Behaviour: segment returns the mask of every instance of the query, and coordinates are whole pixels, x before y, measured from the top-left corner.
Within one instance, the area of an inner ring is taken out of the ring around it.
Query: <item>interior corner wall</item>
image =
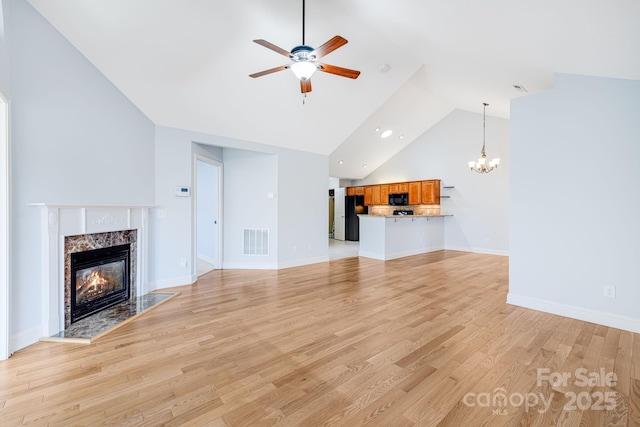
[[[223,189],[224,196],[223,217],[224,242],[223,251],[223,268],[238,269],[276,269],[278,257],[278,218],[279,200],[277,200],[279,159],[276,155],[230,148],[224,148],[223,153],[224,162]],[[267,229],[269,234],[268,254],[246,254],[244,250],[244,229]]]
[[[329,202],[327,185],[329,180],[328,171],[328,156],[290,151],[279,154],[278,173],[278,201],[279,205],[278,214],[279,232],[278,268],[284,268],[329,261],[328,251],[329,239],[327,230],[329,218],[328,216]]]
[[[556,78],[555,90],[514,100],[511,105],[512,165],[510,204],[511,217],[510,234],[510,281],[508,302],[518,305],[640,333],[640,315],[637,308],[640,297],[640,220],[640,192],[636,187],[640,181],[640,169],[637,165],[640,154],[640,81],[558,74]],[[616,286],[615,298],[604,298],[604,285]]]
[[[223,236],[222,267],[244,269],[274,269],[328,260],[328,239],[326,231],[327,207],[328,156],[309,153],[213,135],[172,128],[156,126],[156,208],[151,211],[150,222],[153,231],[150,236],[151,258],[151,289],[157,289],[192,283],[197,279],[194,266],[180,267],[179,259],[195,260],[194,247],[192,240],[193,222],[193,208],[191,198],[178,198],[174,196],[174,186],[185,185],[193,186],[193,155],[209,152],[209,156],[223,163],[223,211],[222,226]],[[245,255],[243,246],[245,228],[269,228],[269,255]],[[301,249],[291,254],[286,251],[294,246]]]
[[[79,52],[24,0],[3,2],[6,22],[6,56],[9,60],[10,81],[7,90],[11,98],[11,229],[12,233],[11,252],[12,281],[11,286],[11,347],[15,350],[37,341],[42,334],[41,304],[42,274],[39,256],[41,247],[40,210],[28,204],[43,202],[69,204],[154,204],[154,125]]]
[[[489,106],[486,121],[486,151],[489,159],[499,157],[501,161],[498,169],[488,174],[479,174],[469,171],[467,163],[481,156],[483,115],[456,109],[364,179],[357,183],[370,184],[430,179],[442,179],[442,186],[454,186],[454,189],[441,189],[441,195],[451,197],[441,199],[442,212],[454,215],[445,219],[445,249],[502,255],[509,255],[509,189],[510,161],[509,120],[490,116]]]
[[[6,27],[10,20],[10,8],[8,2],[10,0],[0,0],[0,75],[0,85],[7,94],[9,92],[10,80],[9,51],[9,44]]]

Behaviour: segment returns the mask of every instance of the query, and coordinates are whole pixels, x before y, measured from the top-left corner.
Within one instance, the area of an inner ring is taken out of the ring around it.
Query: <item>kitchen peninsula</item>
[[[359,215],[360,225],[360,245],[359,256],[383,260],[388,260],[440,250],[444,249],[444,222],[446,215]]]
[[[440,203],[440,179],[402,183],[386,184],[347,188],[347,193],[360,194],[365,195],[365,204],[368,208],[368,214],[359,214],[359,235],[360,243],[359,256],[383,260],[388,260],[430,252],[444,249],[444,222],[446,217],[452,215],[442,213]]]

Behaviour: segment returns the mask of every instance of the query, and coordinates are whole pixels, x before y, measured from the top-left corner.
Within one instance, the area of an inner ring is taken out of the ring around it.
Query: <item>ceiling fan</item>
[[[301,92],[305,95],[312,90],[311,82],[310,78],[316,70],[344,77],[355,79],[360,75],[360,71],[340,67],[318,62],[316,61],[349,42],[338,34],[319,47],[315,49],[309,46],[305,45],[305,0],[302,0],[302,44],[293,48],[290,52],[262,39],[253,40],[254,42],[289,58],[293,63],[281,66],[255,73],[249,76],[255,78],[290,68],[300,81]]]

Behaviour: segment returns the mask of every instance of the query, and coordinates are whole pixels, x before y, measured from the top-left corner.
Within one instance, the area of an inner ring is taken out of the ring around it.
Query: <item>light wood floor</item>
[[[0,425],[109,425],[312,426],[335,425],[411,426],[542,425],[595,426],[636,425],[640,423],[640,335],[504,304],[508,285],[508,261],[506,257],[444,251],[386,262],[354,258],[280,271],[214,271],[201,278],[195,286],[173,288],[183,294],[89,345],[38,343],[22,350],[0,364]],[[586,372],[614,372],[617,376],[616,385],[577,385],[575,374],[581,367]],[[538,381],[538,368],[573,375],[566,384]],[[541,402],[533,405],[540,395],[551,402],[547,411]],[[534,406],[526,409],[522,398]]]

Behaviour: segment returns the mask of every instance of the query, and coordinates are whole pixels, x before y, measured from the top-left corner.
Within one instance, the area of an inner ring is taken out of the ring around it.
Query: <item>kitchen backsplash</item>
[[[413,210],[414,215],[441,215],[441,209],[440,205],[425,205],[403,206],[395,206],[377,205],[369,206],[369,215],[378,215],[382,216],[393,215],[394,210]]]

